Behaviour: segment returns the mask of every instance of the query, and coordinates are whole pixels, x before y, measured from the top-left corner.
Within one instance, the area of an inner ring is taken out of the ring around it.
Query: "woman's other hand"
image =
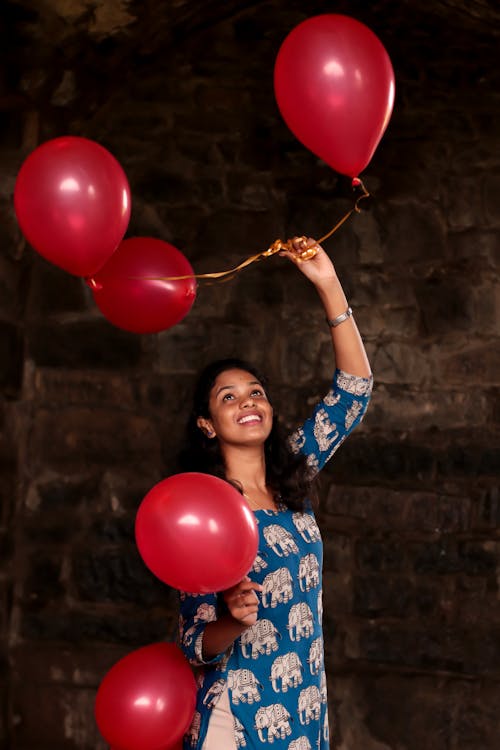
[[[259,583],[253,582],[246,576],[243,580],[223,593],[224,600],[232,617],[240,623],[246,626],[251,626],[257,621],[259,601],[256,591],[262,591],[262,587]]]

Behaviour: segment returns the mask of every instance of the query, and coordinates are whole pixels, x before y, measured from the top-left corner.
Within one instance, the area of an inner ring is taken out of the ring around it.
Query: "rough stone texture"
[[[385,44],[396,72],[397,102],[390,125],[362,179],[373,196],[325,245],[334,259],[365,339],[377,385],[365,423],[340,450],[322,478],[320,519],[325,539],[325,635],[334,749],[349,750],[497,750],[500,679],[500,475],[499,92],[498,53],[500,9],[494,0],[387,0],[326,3],[307,0],[252,2],[245,0],[4,0],[0,10],[0,241],[0,750],[105,750],[93,718],[94,693],[107,670],[125,653],[159,639],[175,639],[177,595],[145,569],[134,543],[134,517],[142,497],[160,478],[173,472],[196,370],[213,356],[244,355],[269,372],[278,409],[289,428],[304,416],[327,386],[332,362],[322,313],[312,288],[283,260],[275,257],[251,266],[227,283],[201,284],[191,313],[176,327],[156,335],[139,336],[115,329],[99,314],[87,285],[41,259],[22,237],[11,205],[16,175],[25,157],[41,142],[68,133],[94,139],[110,150],[125,168],[132,190],[132,216],[127,236],[159,236],[182,250],[199,273],[222,270],[296,232],[322,236],[353,206],[349,181],[313,156],[290,133],[278,114],[272,87],[273,64],[282,39],[301,20],[320,12],[348,13],[367,24]]]

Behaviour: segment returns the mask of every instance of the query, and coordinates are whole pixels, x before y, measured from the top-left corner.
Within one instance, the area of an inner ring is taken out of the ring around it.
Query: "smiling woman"
[[[364,347],[331,260],[313,239],[295,238],[286,254],[315,286],[323,303],[331,333],[337,367],[331,388],[304,424],[285,440],[270,399],[266,379],[250,363],[237,359],[218,360],[201,372],[188,425],[188,447],[181,455],[181,469],[215,474],[229,481],[241,491],[255,515],[259,530],[259,549],[249,575],[229,590],[201,596],[181,591],[180,644],[192,664],[201,669],[196,711],[184,744],[185,750],[235,750],[241,746],[254,750],[278,741],[278,747],[328,749],[328,715],[322,629],[322,540],[314,515],[314,477],[364,416],[371,392],[372,378]]]
[[[311,498],[311,483],[306,457],[301,453],[294,453],[288,444],[267,393],[267,380],[254,366],[243,360],[232,358],[215,361],[207,366],[200,375],[194,397],[193,409],[188,423],[186,446],[179,459],[182,471],[200,471],[216,475],[231,482],[245,495],[251,507],[276,507],[275,497],[279,495],[286,498],[287,505],[295,509],[302,509],[305,496]],[[258,479],[243,476],[241,463],[251,461]]]
[[[209,397],[209,417],[198,416],[197,425],[210,439],[218,438],[220,448],[224,453],[226,444],[239,445],[255,444],[261,447],[271,431],[273,411],[261,382],[242,365],[242,367],[222,371],[216,378]]]

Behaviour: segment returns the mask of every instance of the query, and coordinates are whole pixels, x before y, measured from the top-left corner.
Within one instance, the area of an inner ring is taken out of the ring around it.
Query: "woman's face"
[[[273,410],[262,385],[252,374],[244,370],[236,369],[229,369],[218,375],[210,392],[209,401],[210,419],[199,418],[198,425],[209,437],[213,438],[217,437],[222,447],[226,445],[242,446],[262,445],[270,434],[272,426]]]

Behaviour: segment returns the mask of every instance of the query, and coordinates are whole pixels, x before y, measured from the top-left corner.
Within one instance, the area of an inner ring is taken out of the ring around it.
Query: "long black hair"
[[[210,418],[209,403],[210,393],[219,374],[231,369],[236,369],[248,372],[256,378],[265,390],[268,400],[272,403],[268,391],[267,378],[248,362],[237,358],[227,358],[214,361],[205,367],[200,374],[194,390],[193,405],[187,424],[185,445],[179,455],[179,469],[184,472],[194,471],[211,474],[225,479],[225,468],[218,440],[208,438],[197,424],[199,417]],[[271,431],[264,445],[266,472],[266,483],[285,505],[294,510],[303,510],[316,499],[311,472],[305,454],[292,452],[277,416],[274,414]]]

